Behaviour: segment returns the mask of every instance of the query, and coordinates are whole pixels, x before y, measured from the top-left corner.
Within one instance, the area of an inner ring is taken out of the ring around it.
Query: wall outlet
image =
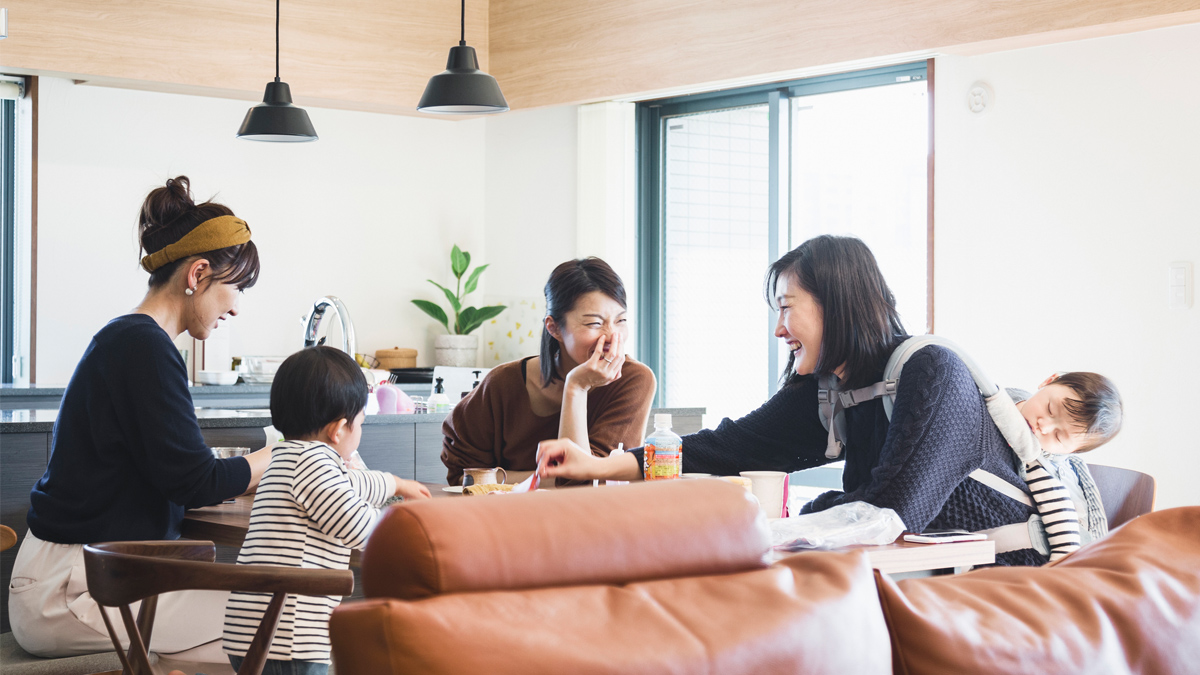
[[[1191,262],[1172,262],[1169,266],[1169,273],[1168,277],[1169,305],[1170,309],[1190,309],[1193,302],[1193,267]]]

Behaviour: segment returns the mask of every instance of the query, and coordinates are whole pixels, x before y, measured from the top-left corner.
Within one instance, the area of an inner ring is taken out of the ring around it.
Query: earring
[[[192,288],[188,288],[184,290],[186,296],[191,296],[195,293],[194,292]]]

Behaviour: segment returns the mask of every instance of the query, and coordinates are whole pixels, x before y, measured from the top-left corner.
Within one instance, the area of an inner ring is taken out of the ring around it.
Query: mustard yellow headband
[[[155,252],[141,258],[141,265],[149,273],[167,264],[190,256],[246,243],[251,240],[251,232],[244,221],[234,216],[220,216],[203,222],[179,240]]]

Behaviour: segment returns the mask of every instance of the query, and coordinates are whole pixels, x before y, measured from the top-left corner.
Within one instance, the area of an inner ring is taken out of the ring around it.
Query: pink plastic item
[[[396,414],[413,414],[415,411],[415,405],[411,397],[402,390],[397,387],[394,387],[397,393],[396,410]]]
[[[376,397],[379,404],[379,414],[397,414],[398,394],[403,394],[398,388],[390,384],[384,383],[376,387]],[[411,407],[411,399],[409,399],[409,404]]]

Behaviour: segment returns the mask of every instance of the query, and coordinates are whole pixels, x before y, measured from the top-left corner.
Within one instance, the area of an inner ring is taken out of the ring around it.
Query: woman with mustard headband
[[[239,294],[258,280],[259,258],[248,227],[225,206],[213,202],[193,203],[188,179],[181,175],[148,194],[138,220],[143,268],[150,273],[149,291],[132,313],[113,319],[93,337],[66,388],[56,420],[48,469],[32,490],[27,533],[16,558],[11,579],[9,609],[14,638],[30,653],[49,658],[112,650],[101,612],[87,590],[82,553],[83,544],[121,540],[177,539],[186,508],[214,504],[255,487],[270,458],[267,450],[228,459],[216,459],[202,437],[189,392],[185,365],[172,340],[185,331],[196,339],[205,340],[222,321],[237,314]],[[224,662],[219,641],[227,592],[183,592],[163,595],[159,600],[152,649],[182,660]]]

